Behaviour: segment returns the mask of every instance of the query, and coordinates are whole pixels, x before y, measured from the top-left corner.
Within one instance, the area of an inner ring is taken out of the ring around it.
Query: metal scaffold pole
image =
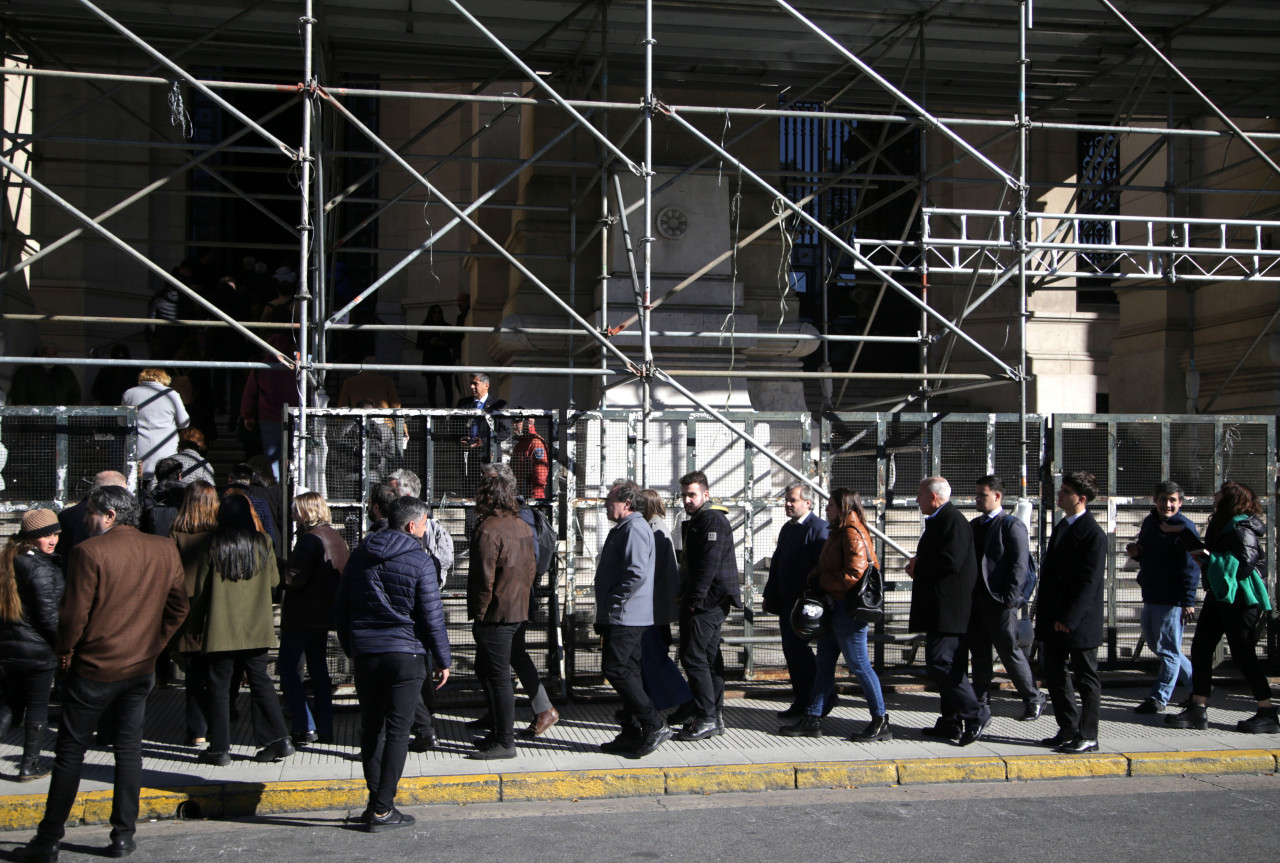
[[[1027,351],[1027,287],[1028,249],[1027,235],[1028,223],[1028,158],[1027,69],[1028,65],[1026,32],[1032,23],[1029,17],[1029,0],[1019,0],[1020,24],[1019,28],[1018,157],[1018,260],[1019,384],[1020,496],[1020,500],[1028,497],[1028,474],[1027,397],[1028,362]]]
[[[313,0],[305,0],[305,13],[300,20],[303,42],[302,138],[298,158],[300,169],[299,195],[300,201],[298,286],[295,296],[295,308],[299,324],[297,349],[299,360],[296,370],[299,409],[298,418],[296,463],[299,469],[293,473],[295,477],[306,469],[307,409],[312,406],[309,397],[308,379],[311,374],[311,359],[309,347],[309,312],[311,307],[310,280],[312,228],[311,203],[312,179],[312,131],[316,94],[313,66],[313,37],[316,21],[313,15]]]
[[[649,448],[651,430],[653,357],[651,339],[651,287],[653,236],[653,220],[652,205],[654,166],[653,143],[653,117],[654,103],[653,80],[653,51],[655,42],[653,32],[653,0],[645,0],[645,81],[643,181],[644,189],[643,223],[644,229],[641,239],[643,247],[643,290],[641,310],[642,344],[642,426],[639,465],[639,481],[642,486],[648,487]]]

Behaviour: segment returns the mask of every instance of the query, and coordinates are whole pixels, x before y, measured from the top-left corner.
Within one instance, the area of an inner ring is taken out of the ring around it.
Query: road
[[[225,861],[229,863],[292,863],[296,861],[512,861],[516,863],[645,863],[649,861],[752,863],[845,863],[849,861],[1020,863],[1079,861],[1246,863],[1271,859],[1280,836],[1280,778],[1273,776],[1205,776],[841,789],[595,801],[407,807],[418,820],[413,827],[374,836],[345,825],[346,812],[287,815],[222,822],[159,822],[141,825],[134,861]],[[63,846],[62,861],[99,860],[107,826],[73,828]],[[7,853],[31,834],[0,833],[0,852]]]

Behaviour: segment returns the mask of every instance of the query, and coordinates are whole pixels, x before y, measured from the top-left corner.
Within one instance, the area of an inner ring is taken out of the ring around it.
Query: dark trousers
[[[692,692],[687,682],[670,655],[670,647],[673,641],[670,623],[662,623],[647,628],[641,640],[641,674],[644,687],[657,710],[663,711],[692,701]]]
[[[387,653],[356,656],[354,660],[354,676],[361,716],[360,744],[364,775],[369,791],[369,807],[375,813],[386,813],[392,809],[399,781],[403,773],[414,714],[428,672],[422,655]]]
[[[968,643],[971,660],[971,681],[976,697],[984,703],[988,700],[990,687],[994,677],[992,654],[993,647],[1003,663],[1008,676],[1023,700],[1040,699],[1040,693],[1026,656],[1018,645],[1017,629],[1019,609],[1010,609],[982,591],[974,596]]]
[[[633,626],[609,625],[604,627],[602,649],[602,673],[621,698],[626,718],[622,724],[622,729],[644,736],[664,723],[644,689],[640,669],[641,641],[648,626]]]
[[[251,650],[205,653],[209,675],[210,729],[209,742],[211,750],[218,752],[230,751],[230,682],[237,662],[242,663],[250,689],[253,731],[256,745],[263,747],[290,734],[268,670],[265,648]]]
[[[1254,648],[1263,629],[1261,606],[1245,606],[1223,603],[1207,595],[1203,604],[1190,649],[1192,665],[1192,693],[1208,698],[1212,690],[1213,656],[1222,637],[1226,637],[1233,661],[1240,671],[1256,701],[1270,698],[1270,686]]]
[[[982,721],[990,715],[989,708],[978,701],[967,674],[967,640],[965,636],[939,633],[927,633],[925,645],[925,661],[927,673],[940,690],[940,712],[943,719],[951,722],[968,724]]]
[[[781,646],[788,671],[793,694],[792,705],[807,706],[812,696],[813,683],[816,675],[816,669],[814,648],[812,644],[796,635],[790,624],[789,612],[780,617]],[[829,698],[829,692],[824,695]]]
[[[1059,728],[1088,740],[1097,740],[1101,692],[1101,685],[1098,673],[1097,648],[1077,649],[1047,641],[1042,646],[1041,653],[1046,682]],[[1075,690],[1072,683],[1073,675],[1080,694],[1080,705],[1077,709]]]
[[[187,652],[182,654],[185,665],[185,710],[187,733],[190,738],[207,738],[209,731],[210,702],[208,689],[209,683],[208,664],[203,654],[196,652]]]
[[[154,673],[119,681],[99,682],[70,673],[64,680],[62,713],[55,749],[55,760],[44,814],[37,831],[38,838],[54,841],[61,840],[78,791],[85,752],[103,714],[108,712],[112,716],[114,766],[112,807],[110,816],[111,838],[132,837],[139,811],[139,799],[142,771],[142,739],[146,700],[154,685]]]
[[[521,623],[487,623],[476,621],[473,625],[473,635],[476,645],[476,670],[483,687],[489,712],[493,719],[492,740],[507,746],[514,746],[514,693],[510,671],[512,642]]]
[[[420,691],[420,696],[415,708],[411,729],[412,736],[429,736],[434,737],[434,694],[435,690],[434,671],[434,660],[430,654],[426,654],[423,658],[426,673]]]
[[[24,669],[6,668],[3,672],[3,704],[11,711],[13,726],[24,722],[28,726],[43,725],[47,723],[50,698],[55,675],[55,667],[44,669]]]
[[[698,717],[704,719],[715,719],[723,704],[725,683],[724,664],[720,643],[720,630],[727,616],[727,609],[721,606],[705,611],[695,611],[682,607],[680,611],[680,636],[679,655],[688,679]]]

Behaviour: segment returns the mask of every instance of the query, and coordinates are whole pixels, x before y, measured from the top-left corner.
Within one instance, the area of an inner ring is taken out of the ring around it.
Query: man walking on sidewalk
[[[614,484],[605,501],[606,516],[615,525],[607,536],[600,555],[595,576],[596,624],[602,635],[602,672],[623,701],[621,731],[615,740],[602,746],[603,751],[617,752],[639,758],[650,754],[671,737],[673,732],[653,705],[643,686],[640,667],[642,635],[653,623],[653,599],[655,564],[655,542],[653,533],[642,515],[643,503],[641,488],[632,481],[620,480]]]
[[[1018,645],[1017,631],[1019,611],[1026,603],[1025,594],[1030,562],[1028,530],[1019,518],[1002,510],[1003,484],[999,476],[987,475],[976,481],[975,502],[980,514],[971,523],[978,568],[969,633],[972,687],[980,703],[987,704],[993,676],[992,647],[999,656],[1024,705],[1020,720],[1027,721],[1037,720],[1043,711],[1045,696],[1038,688],[1027,658]]]
[[[411,725],[427,670],[425,657],[429,650],[435,660],[439,687],[448,679],[451,659],[435,564],[420,544],[429,519],[426,505],[415,497],[399,497],[388,507],[388,529],[373,534],[350,555],[335,602],[335,627],[344,650],[354,661],[354,676],[361,714],[360,748],[370,801],[362,819],[368,832],[379,832],[413,824],[413,817],[399,812],[393,804],[407,755]]]
[[[724,665],[720,642],[721,629],[731,607],[740,607],[739,577],[732,533],[726,513],[712,505],[706,474],[695,470],[680,479],[684,509],[689,518],[683,525],[683,555],[681,563],[682,596],[680,610],[680,657],[692,689],[695,714],[675,738],[682,741],[696,741],[723,734]]]
[[[61,840],[78,791],[85,752],[104,713],[110,712],[113,722],[114,769],[110,843],[105,850],[106,857],[123,858],[134,851],[142,771],[142,737],[146,700],[154,685],[155,660],[189,612],[183,566],[175,544],[169,538],[146,535],[136,528],[141,509],[133,495],[120,486],[104,485],[94,489],[87,498],[86,521],[90,536],[72,550],[55,651],[66,674],[55,761],[44,813],[35,837],[16,853],[16,859],[57,863]]]

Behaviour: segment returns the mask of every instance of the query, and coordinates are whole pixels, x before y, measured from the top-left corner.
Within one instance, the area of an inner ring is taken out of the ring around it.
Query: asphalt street
[[[259,817],[225,821],[164,821],[140,825],[135,861],[205,861],[291,863],[295,861],[548,861],[552,863],[609,863],[613,861],[701,861],[831,863],[850,861],[1036,861],[1196,861],[1242,863],[1272,859],[1280,832],[1280,779],[1273,774],[883,787],[608,800],[406,807],[418,820],[412,827],[372,836],[351,827],[347,811]],[[63,847],[63,861],[98,860],[107,838],[106,826],[71,829]],[[7,855],[31,834],[0,834],[0,851]]]

